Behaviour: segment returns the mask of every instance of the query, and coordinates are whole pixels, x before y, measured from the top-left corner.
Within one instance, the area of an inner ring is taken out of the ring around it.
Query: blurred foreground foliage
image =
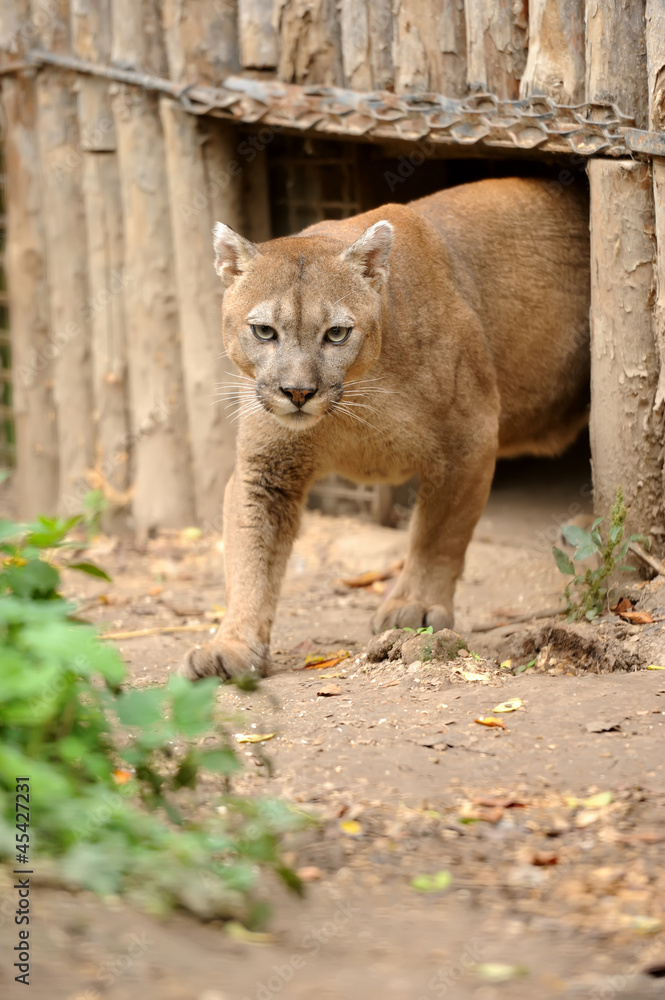
[[[164,687],[122,690],[127,672],[116,650],[102,641],[92,628],[74,619],[75,608],[60,595],[60,575],[53,552],[81,546],[67,538],[80,519],[39,519],[30,525],[0,520],[0,856],[17,868],[22,863],[16,845],[16,777],[30,776],[29,867],[57,884],[86,888],[105,895],[122,894],[151,913],[162,913],[181,905],[205,919],[231,917],[257,927],[266,916],[266,907],[254,894],[264,870],[271,869],[293,890],[302,890],[297,875],[282,862],[279,843],[283,834],[306,823],[308,819],[278,800],[241,798],[230,794],[230,778],[242,767],[215,708],[216,678],[194,683],[174,675]],[[205,818],[194,820],[183,815],[184,789],[195,788],[202,771],[222,775],[225,791],[205,807]],[[104,572],[91,563],[69,561],[66,567],[108,580]]]

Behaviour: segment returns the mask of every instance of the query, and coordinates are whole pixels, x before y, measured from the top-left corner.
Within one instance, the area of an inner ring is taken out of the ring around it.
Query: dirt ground
[[[519,655],[552,621],[515,621],[556,608],[562,581],[550,554],[559,524],[588,511],[589,486],[582,467],[562,478],[554,464],[550,473],[519,480],[504,472],[474,536],[457,599],[457,626],[467,649],[450,663],[367,660],[368,620],[382,598],[376,591],[341,586],[340,579],[387,566],[405,554],[406,532],[309,512],[289,565],[273,638],[275,671],[255,696],[224,688],[219,703],[237,718],[238,732],[276,733],[269,742],[240,750],[248,763],[237,790],[282,796],[321,817],[322,824],[289,843],[289,859],[311,877],[304,902],[266,885],[275,912],[266,941],[239,940],[217,922],[205,925],[181,913],[159,923],[114,900],[39,888],[35,902],[32,1000],[267,1000],[271,998],[401,1000],[573,997],[638,999],[662,995],[665,969],[665,673],[646,669],[641,642],[656,665],[665,663],[664,625],[624,625],[615,617],[594,633],[621,642],[630,670],[616,670],[618,662],[546,645],[533,667],[515,675],[498,663],[513,649],[511,667],[523,666]],[[113,575],[113,586],[91,581],[75,591],[90,620],[116,632],[180,624],[205,625],[224,605],[219,539],[178,534],[154,538],[143,552],[103,538],[91,555]],[[207,638],[202,630],[117,641],[137,686],[160,682],[175,669],[189,643]],[[7,920],[2,927],[2,996],[22,996],[7,966],[15,929]],[[521,698],[524,707],[503,717],[507,729],[487,728],[474,721],[508,698]],[[353,655],[329,670],[302,670],[307,652],[331,653],[342,647]],[[446,871],[453,877],[449,887],[425,893],[417,877]],[[201,793],[212,806],[217,789],[212,778]],[[652,609],[658,609],[658,584],[649,588]],[[261,754],[270,756],[275,773],[270,779]]]

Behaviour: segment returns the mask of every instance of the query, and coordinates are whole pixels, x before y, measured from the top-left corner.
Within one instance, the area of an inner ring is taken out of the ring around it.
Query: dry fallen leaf
[[[476,681],[487,684],[489,683],[489,679],[487,675],[471,671],[461,670],[463,671],[459,671],[464,679],[470,682]]]
[[[491,717],[478,716],[474,721],[477,723],[487,727],[493,727],[500,728],[505,730],[507,728],[503,720]]]
[[[404,565],[403,560],[400,560],[382,571],[369,571],[352,578],[340,580],[344,585],[351,588],[357,588],[370,587],[375,583],[390,579],[398,575]]]
[[[328,684],[323,687],[317,691],[317,696],[324,697],[328,697],[337,696],[342,694],[342,689],[340,685],[334,684]]]
[[[533,855],[531,863],[535,866],[550,866],[558,864],[559,856],[554,852],[548,851],[535,851]]]
[[[296,669],[324,669],[333,667],[351,656],[350,652],[341,648],[334,654],[329,655],[328,657],[317,655],[307,655],[304,666]]]
[[[620,615],[632,611],[634,606],[630,600],[624,597],[619,600],[617,604],[610,608],[611,612]]]
[[[631,624],[649,624],[655,621],[651,614],[647,611],[628,611],[619,613],[619,617],[623,620]]]
[[[275,737],[276,733],[260,734],[262,733],[242,734],[235,734],[235,738],[238,743],[244,743],[253,744],[263,742],[271,739]]]
[[[523,706],[522,700],[519,698],[513,698],[505,701],[494,707],[493,711],[500,713],[509,713],[517,710]]]

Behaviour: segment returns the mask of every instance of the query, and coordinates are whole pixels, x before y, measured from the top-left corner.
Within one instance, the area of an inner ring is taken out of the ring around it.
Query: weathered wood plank
[[[112,37],[111,54],[113,63],[124,68],[141,69],[156,76],[166,76],[168,72],[161,21],[160,0],[113,0],[112,9]]]
[[[394,46],[395,86],[398,93],[420,90],[431,91],[451,97],[463,96],[466,92],[466,26],[463,0],[445,0],[435,5],[427,0],[397,0],[394,10],[395,18],[395,42]]]
[[[40,163],[37,136],[37,113],[34,81],[23,78],[3,80],[2,103],[7,131],[4,139],[7,227],[7,246],[5,254],[11,334],[13,377],[13,405],[16,439],[16,474],[19,517],[30,518],[40,513],[55,515],[58,493],[58,449],[52,361],[56,345],[51,336],[50,306],[46,270],[45,243]]]
[[[221,310],[222,288],[212,264],[211,233],[214,222],[213,205],[218,217],[234,228],[240,228],[241,193],[239,171],[233,176],[221,172],[236,154],[236,134],[233,126],[218,122],[207,125],[207,136],[200,131],[198,120],[165,97],[159,104],[165,139],[169,196],[174,244],[184,386],[191,443],[193,478],[197,518],[200,523],[214,524],[221,514],[224,487],[233,470],[235,455],[235,430],[227,400],[215,402],[215,396],[229,379],[225,373],[231,364],[221,358],[224,352],[221,334]],[[225,183],[217,182],[206,169],[213,157]],[[204,158],[203,149],[207,151],[208,165]]]
[[[114,104],[124,222],[124,249],[127,355],[129,371],[131,427],[130,439],[133,468],[133,518],[139,538],[155,527],[181,526],[191,522],[194,515],[187,419],[182,380],[172,233],[170,224],[164,142],[156,101],[145,94],[128,94]]]
[[[214,86],[219,84],[227,74],[237,72],[240,67],[238,43],[237,5],[230,0],[163,0],[163,24],[170,79],[187,84],[196,83]]]
[[[129,434],[124,292],[126,280],[123,257],[123,224],[115,130],[108,81],[84,76],[78,83],[78,115],[83,177],[83,197],[85,210],[91,339],[93,412],[95,432],[95,462],[90,484],[104,492],[108,505],[102,517],[103,528],[109,532],[126,532],[129,482],[128,441]],[[74,52],[80,58],[103,64],[109,62],[111,49],[111,0],[72,0],[72,40]]]
[[[359,90],[385,89],[394,86],[393,45],[394,22],[391,0],[342,0],[340,13],[342,57],[344,74],[344,86]]]
[[[278,6],[276,18],[279,46],[278,75],[281,80],[301,84],[343,85],[343,75],[340,26],[335,0],[277,0]],[[241,34],[241,49],[244,44]]]
[[[276,69],[279,59],[279,45],[275,22],[275,0],[238,0],[238,22],[240,57],[242,67],[246,69]]]
[[[467,83],[471,90],[495,93],[501,99],[515,99],[518,95],[520,82],[526,63],[527,35],[527,0],[469,0],[465,1],[467,55]]]
[[[38,129],[44,198],[44,227],[47,251],[47,267],[53,339],[58,346],[52,365],[56,406],[60,468],[60,492],[58,507],[66,512],[78,511],[88,486],[88,474],[94,463],[94,431],[92,417],[89,293],[87,270],[87,246],[82,187],[82,156],[78,148],[78,131],[76,99],[69,76],[58,71],[42,70],[37,78]]]
[[[528,57],[520,85],[520,97],[526,97],[532,94],[546,94],[560,104],[577,104],[584,101],[585,87],[585,0],[529,0],[528,35]]]
[[[638,127],[645,127],[648,115],[648,102],[646,64],[645,9],[646,0],[586,0],[586,97],[587,101],[604,100],[616,103],[623,112],[635,116]]]
[[[649,535],[657,542],[663,525],[663,501],[660,421],[655,422],[653,408],[658,378],[658,360],[652,324],[652,305],[654,274],[654,211],[650,166],[640,162],[593,159],[589,165],[591,200],[591,408],[590,429],[593,464],[594,502],[598,515],[606,516],[618,486],[622,486],[629,513],[628,529]]]
[[[654,157],[652,164],[655,216],[656,266],[656,293],[654,305],[654,335],[659,362],[659,379],[654,403],[655,419],[660,419],[661,435],[665,416],[665,163],[661,157]],[[665,132],[665,2],[661,0],[647,0],[646,11],[646,32],[649,120],[649,129],[660,132]],[[663,471],[663,488],[665,493],[665,465]],[[660,537],[661,550],[665,543],[665,538]]]

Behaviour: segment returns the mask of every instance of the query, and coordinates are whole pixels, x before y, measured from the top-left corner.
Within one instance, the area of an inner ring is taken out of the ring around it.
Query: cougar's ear
[[[388,259],[392,248],[394,231],[392,224],[384,220],[377,222],[363,232],[359,238],[349,247],[343,251],[342,259],[358,267],[364,277],[374,284],[379,284],[386,280],[388,273]]]
[[[224,283],[228,285],[238,276],[244,272],[251,261],[260,252],[255,244],[239,235],[228,226],[218,222],[213,228],[213,244],[215,252],[215,270]]]

